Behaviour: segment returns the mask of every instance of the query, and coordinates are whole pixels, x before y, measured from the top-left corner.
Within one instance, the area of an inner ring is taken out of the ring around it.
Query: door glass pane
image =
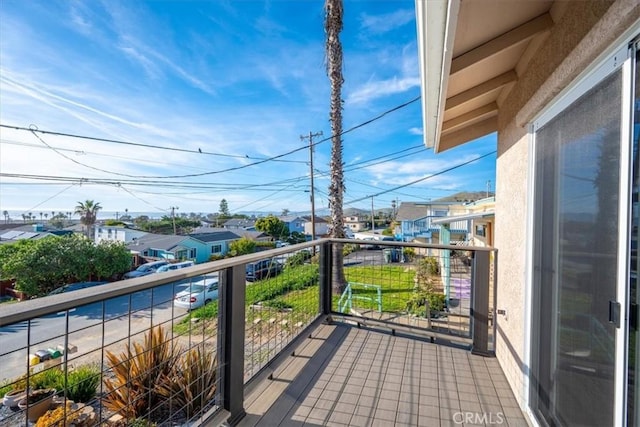
[[[639,148],[640,142],[640,59],[636,51],[636,64],[633,127],[633,169],[632,200],[632,221],[630,245],[631,251],[631,258],[629,283],[630,287],[629,298],[629,336],[628,349],[629,353],[628,386],[628,425],[640,426],[640,357],[638,333],[638,326],[640,301],[637,286],[638,276],[640,268],[638,264],[639,260],[637,254],[640,229],[640,207],[639,203],[640,187],[640,152]]]
[[[536,215],[534,253],[534,326],[532,348],[532,408],[543,424],[558,425],[604,426],[613,424],[614,385],[615,326],[609,322],[609,302],[616,300],[620,150],[621,98],[621,70],[606,78],[548,123],[536,133]]]

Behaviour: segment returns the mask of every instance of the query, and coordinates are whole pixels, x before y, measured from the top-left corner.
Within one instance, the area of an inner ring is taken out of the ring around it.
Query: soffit
[[[447,0],[450,6],[444,27],[456,30],[446,35],[452,48],[442,45],[440,58],[432,58],[422,52],[424,70],[440,69],[440,77],[427,72],[426,79],[438,79],[441,83],[438,99],[423,90],[423,115],[430,116],[437,114],[435,129],[425,129],[425,141],[428,147],[434,147],[436,152],[448,149],[497,130],[497,117],[501,102],[512,89],[518,78],[526,69],[529,60],[553,27],[554,0]],[[428,32],[422,30],[432,24],[419,22],[418,27],[423,47],[428,45]],[[426,1],[427,14],[418,14],[419,21],[427,16],[430,1]],[[444,65],[438,68],[438,62]]]

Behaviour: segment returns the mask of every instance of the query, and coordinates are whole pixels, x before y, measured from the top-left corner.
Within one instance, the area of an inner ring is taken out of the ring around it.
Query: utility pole
[[[177,233],[176,229],[175,216],[175,210],[180,208],[176,207],[172,207],[174,206],[170,207],[171,211],[172,220],[173,224],[173,230],[175,236]]]
[[[487,188],[486,197],[488,198],[490,196],[491,188],[491,180],[488,180],[487,183]]]
[[[374,203],[374,198],[372,195],[371,200],[371,218],[372,228],[372,232],[375,232],[375,222]]]
[[[310,156],[310,186],[311,184],[310,192],[311,212],[312,242],[316,239],[315,212],[314,184],[313,152],[314,148],[313,143],[313,138],[319,136],[323,135],[322,131],[315,133],[309,132],[309,135],[301,135],[300,138],[303,141],[308,138],[309,142]],[[315,255],[315,244],[313,247],[313,255]]]

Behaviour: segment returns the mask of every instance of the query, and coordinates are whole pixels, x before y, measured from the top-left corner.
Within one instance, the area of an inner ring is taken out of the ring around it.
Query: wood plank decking
[[[496,359],[473,355],[466,349],[437,344],[409,336],[398,336],[376,329],[361,329],[345,324],[338,323],[330,325],[321,325],[295,349],[294,355],[290,356],[275,369],[272,377],[257,385],[245,399],[246,416],[240,426],[448,426],[471,425],[495,425],[524,427],[528,425],[511,391]]]

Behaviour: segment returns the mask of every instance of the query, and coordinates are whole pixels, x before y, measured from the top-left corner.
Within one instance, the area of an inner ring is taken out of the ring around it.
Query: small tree
[[[220,216],[225,217],[229,217],[230,215],[230,213],[226,199],[223,198],[220,203],[219,208],[219,210]]]
[[[256,221],[255,226],[256,230],[262,231],[270,236],[275,239],[279,239],[289,236],[289,231],[287,225],[282,221],[273,215],[270,215],[266,217],[260,218]]]
[[[246,237],[243,237],[230,243],[229,248],[229,256],[236,256],[253,253],[256,247],[256,242],[253,240]]]
[[[97,215],[98,211],[102,209],[99,203],[96,203],[92,200],[87,200],[84,202],[78,202],[78,204],[75,208],[75,213],[80,215],[80,222],[87,227],[86,233],[89,238],[93,238],[93,227],[97,219]]]

